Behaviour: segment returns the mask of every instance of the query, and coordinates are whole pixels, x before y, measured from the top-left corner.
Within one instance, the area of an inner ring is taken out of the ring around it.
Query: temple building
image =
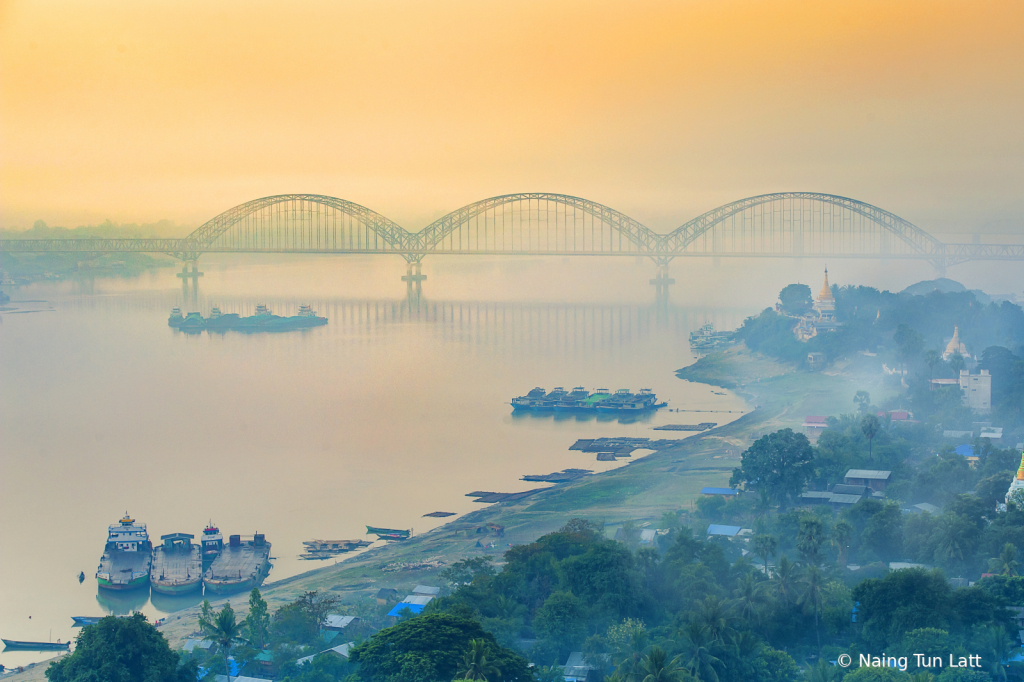
[[[1022,460],[1015,477],[1012,481],[1005,497],[1005,501],[1008,503],[1014,492],[1019,489],[1024,489],[1024,455],[1022,455]]]
[[[970,357],[966,346],[960,341],[958,325],[954,327],[954,335],[947,345],[942,357],[944,361],[948,361],[954,355],[958,353],[966,359]]]
[[[823,286],[813,304],[813,312],[802,317],[793,331],[799,341],[805,341],[819,334],[834,331],[840,326],[835,317],[835,300],[828,281],[827,267],[825,270]]]

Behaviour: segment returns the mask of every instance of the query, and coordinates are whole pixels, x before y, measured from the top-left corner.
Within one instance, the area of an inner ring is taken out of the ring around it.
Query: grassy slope
[[[382,586],[408,590],[418,583],[432,584],[436,571],[382,572],[381,565],[440,557],[449,562],[486,553],[499,562],[507,542],[525,543],[562,526],[571,517],[582,517],[616,525],[627,519],[656,521],[664,511],[689,506],[703,486],[724,486],[752,438],[785,427],[798,428],[807,414],[827,415],[853,411],[852,397],[857,390],[882,391],[877,378],[868,380],[858,374],[834,371],[827,373],[796,372],[790,367],[756,355],[741,346],[710,355],[677,373],[680,378],[734,389],[757,408],[731,424],[687,438],[680,446],[651,454],[617,470],[556,486],[527,500],[491,505],[408,541],[374,549],[343,562],[267,585],[264,594],[272,608],[287,603],[307,590],[335,590],[347,603],[367,608],[369,598]],[[190,609],[171,616],[164,631],[175,646],[195,629],[197,609]],[[505,526],[506,538],[476,534],[475,529],[489,522]],[[499,544],[494,550],[475,547],[477,540]],[[245,603],[244,594],[234,598],[235,609]],[[664,437],[671,438],[685,435],[666,433]]]

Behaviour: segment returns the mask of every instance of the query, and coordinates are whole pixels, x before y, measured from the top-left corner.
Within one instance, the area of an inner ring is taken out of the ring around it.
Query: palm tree
[[[696,623],[689,623],[682,633],[685,639],[685,647],[688,660],[686,667],[689,673],[700,682],[718,682],[719,678],[716,667],[721,665],[721,661],[711,653],[713,643],[707,633]]]
[[[833,525],[831,543],[837,548],[839,555],[839,562],[842,568],[846,567],[849,545],[853,530],[852,526],[847,521],[840,521]]]
[[[726,639],[734,633],[731,623],[734,619],[728,613],[727,605],[715,595],[709,595],[703,600],[697,603],[697,610],[692,619],[709,637],[710,641],[715,644],[724,644]]]
[[[1019,651],[1020,647],[1016,646],[1002,626],[988,626],[981,632],[976,644],[983,653],[982,660],[986,662],[993,679],[999,682],[1005,682],[1007,678],[1006,669],[1006,660]]]
[[[800,580],[802,587],[800,598],[800,604],[806,608],[810,608],[814,612],[815,624],[815,631],[819,653],[821,648],[820,639],[819,616],[823,603],[826,578],[823,572],[816,566],[809,566]]]
[[[946,513],[939,516],[937,533],[938,541],[935,551],[935,556],[940,560],[957,567],[962,568],[966,557],[970,557],[970,534],[974,532],[974,526],[954,513]]]
[[[758,534],[753,539],[753,552],[757,557],[762,559],[764,563],[765,575],[768,576],[768,559],[776,554],[777,548],[777,540],[774,536],[766,534]]]
[[[789,561],[787,557],[783,556],[779,560],[774,570],[771,581],[778,596],[785,603],[791,603],[797,596],[796,592],[797,570],[796,565]]]
[[[642,678],[641,666],[648,643],[648,633],[642,622],[628,620],[622,625],[626,628],[624,638],[619,641],[617,650],[613,657],[613,662],[617,665],[616,672],[627,682],[638,682]]]
[[[230,664],[229,659],[231,646],[240,639],[241,624],[236,621],[235,613],[228,602],[224,607],[209,620],[200,623],[205,636],[216,644],[225,655],[225,669],[228,682],[230,682]]]
[[[911,682],[934,682],[936,676],[926,671],[919,671],[910,676]]]
[[[831,664],[823,658],[819,658],[815,666],[811,667],[806,674],[807,682],[838,682],[844,674],[845,670],[836,666]]]
[[[641,662],[640,669],[644,676],[640,682],[682,682],[689,675],[679,666],[681,655],[669,660],[666,652],[656,645]]]
[[[959,376],[960,372],[965,368],[965,361],[962,355],[958,352],[952,355],[948,363],[955,376]]]
[[[740,617],[748,621],[758,622],[761,608],[766,601],[761,584],[756,581],[752,575],[748,573],[739,583],[737,588],[733,593],[735,598],[729,603]]]
[[[1011,543],[1006,543],[1003,548],[998,558],[994,558],[989,561],[990,572],[1011,577],[1016,576],[1019,566],[1017,559],[1017,548]]]
[[[881,427],[880,421],[876,415],[868,414],[861,420],[861,428],[865,436],[869,442],[869,459],[873,459],[872,450],[873,439],[877,434]]]
[[[923,357],[924,363],[929,367],[929,380],[931,381],[935,367],[943,361],[938,351],[932,349],[927,351],[926,351]]]
[[[470,648],[466,653],[462,665],[462,671],[457,674],[456,679],[477,680],[488,682],[488,674],[493,679],[501,677],[500,671],[487,660],[487,642],[483,639],[472,639],[470,643]]]

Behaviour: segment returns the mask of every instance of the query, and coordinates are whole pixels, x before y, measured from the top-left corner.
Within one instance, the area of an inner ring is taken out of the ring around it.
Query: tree
[[[763,583],[759,584],[749,572],[738,584],[737,588],[733,591],[734,597],[730,604],[740,618],[752,623],[760,621],[760,611],[767,601],[762,588]]]
[[[472,639],[470,643],[470,648],[466,653],[458,676],[465,680],[478,680],[486,682],[500,677],[500,672],[497,667],[490,663],[487,658],[488,644],[485,639]]]
[[[861,429],[865,436],[869,442],[869,459],[873,459],[872,448],[873,438],[877,435],[881,428],[880,422],[877,416],[872,414],[866,414],[861,421]]]
[[[959,352],[955,352],[950,358],[948,362],[949,367],[953,374],[958,377],[960,373],[966,366],[965,360]]]
[[[1011,543],[1005,543],[999,557],[991,559],[989,562],[990,572],[1011,577],[1016,576],[1019,566],[1017,559],[1017,548]]]
[[[837,682],[842,678],[845,673],[844,669],[831,664],[823,658],[819,658],[816,664],[808,669],[806,676],[807,682]]]
[[[838,557],[840,566],[845,569],[847,564],[848,557],[849,543],[853,532],[853,528],[847,521],[839,521],[833,526],[831,534],[832,536],[831,542],[838,549]]]
[[[946,512],[939,517],[936,533],[937,542],[935,553],[936,560],[961,573],[965,570],[967,562],[972,558],[977,542],[977,527],[963,515]]]
[[[754,674],[752,679],[762,682],[795,682],[799,669],[791,656],[785,652],[769,647],[763,647],[758,654],[753,663]]]
[[[939,352],[931,348],[930,350],[926,351],[923,357],[924,363],[929,367],[929,381],[933,378],[935,367],[942,363],[942,358]]]
[[[766,488],[771,496],[783,507],[788,499],[794,499],[798,497],[813,474],[813,449],[805,435],[797,433],[788,428],[762,437],[743,453],[740,467],[734,471],[729,484],[735,486],[742,483],[754,488]]]
[[[795,315],[800,315],[804,314],[810,310],[813,304],[812,291],[808,285],[800,284],[790,284],[781,290],[779,294],[779,300],[783,310],[787,313]]]
[[[903,539],[904,517],[899,505],[891,501],[887,501],[879,511],[872,515],[865,526],[861,540],[885,561],[892,561],[899,557],[902,550]]]
[[[606,642],[612,653],[612,662],[616,667],[616,672],[629,682],[636,682],[641,678],[640,671],[640,665],[648,645],[648,633],[643,622],[632,619],[625,619],[619,624],[610,626],[606,633]]]
[[[856,392],[853,401],[858,407],[858,412],[865,415],[870,409],[870,394],[866,391],[860,390]]]
[[[329,614],[337,608],[340,603],[340,597],[323,593],[318,591],[307,591],[295,602],[307,613],[319,629],[326,623],[326,619]]]
[[[155,682],[192,682],[197,679],[198,669],[194,662],[179,666],[179,655],[171,649],[163,635],[140,614],[136,613],[127,618],[105,617],[95,624],[86,627],[78,634],[74,652],[51,663],[44,673],[49,682],[96,682],[110,680],[143,680]]]
[[[690,676],[680,667],[681,655],[669,660],[667,652],[655,645],[640,663],[641,682],[681,682]]]
[[[777,550],[777,540],[774,536],[766,534],[759,534],[753,537],[752,545],[754,555],[763,560],[765,576],[768,576],[768,559],[776,554]]]
[[[230,682],[230,664],[228,660],[231,648],[240,639],[241,627],[236,620],[235,613],[228,602],[220,611],[215,614],[211,620],[201,624],[202,631],[205,636],[216,644],[225,657],[225,672],[228,682]]]
[[[258,588],[253,588],[249,596],[249,612],[244,621],[247,637],[254,647],[261,650],[265,647],[269,636],[270,620],[269,609]]]
[[[824,524],[818,517],[809,515],[801,517],[797,540],[797,548],[806,564],[819,565],[821,560],[820,549],[825,540]]]
[[[359,665],[359,678],[365,682],[389,682],[396,679],[405,682],[430,682],[453,679],[463,663],[474,639],[487,642],[484,646],[487,663],[499,670],[501,682],[530,682],[532,677],[528,661],[512,650],[502,647],[474,620],[443,612],[417,616],[380,631],[351,651],[349,661]]]
[[[819,652],[821,649],[819,615],[822,608],[826,579],[819,567],[812,565],[807,568],[800,580],[801,590],[799,602],[804,608],[812,611],[814,616],[816,638]]]
[[[722,664],[721,660],[712,654],[711,648],[713,643],[708,633],[697,623],[690,623],[680,632],[684,638],[684,655],[687,660],[686,666],[689,673],[700,682],[719,682],[719,677],[717,669]]]
[[[900,324],[897,328],[893,336],[897,349],[905,371],[910,361],[920,355],[924,347],[924,338],[915,330],[905,324]]]
[[[573,593],[560,591],[552,593],[537,612],[533,622],[534,628],[538,635],[551,642],[559,651],[560,657],[563,658],[581,642],[585,634],[585,616],[582,603]]]
[[[901,671],[895,668],[877,667],[860,667],[848,673],[842,678],[843,682],[910,682],[910,676],[907,672]]]
[[[797,569],[796,565],[789,561],[787,557],[782,556],[777,563],[772,575],[771,582],[778,597],[783,603],[787,604],[791,603],[797,599]]]

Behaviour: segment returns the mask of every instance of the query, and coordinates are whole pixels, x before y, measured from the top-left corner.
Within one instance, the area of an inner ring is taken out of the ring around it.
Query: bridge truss
[[[656,233],[632,218],[597,202],[564,194],[524,193],[492,197],[455,210],[417,232],[409,232],[386,217],[356,203],[332,197],[307,194],[287,194],[261,198],[230,208],[182,239],[0,239],[0,251],[12,253],[69,252],[91,254],[123,252],[167,253],[188,262],[205,253],[313,253],[401,255],[410,265],[410,277],[419,277],[419,261],[426,255],[619,256],[650,257],[663,267],[672,259],[682,257],[821,258],[915,259],[928,261],[939,269],[971,260],[1024,260],[1024,244],[990,244],[944,243],[903,218],[875,206],[846,197],[812,192],[788,192],[754,196],[721,206],[691,220],[668,234]]]

